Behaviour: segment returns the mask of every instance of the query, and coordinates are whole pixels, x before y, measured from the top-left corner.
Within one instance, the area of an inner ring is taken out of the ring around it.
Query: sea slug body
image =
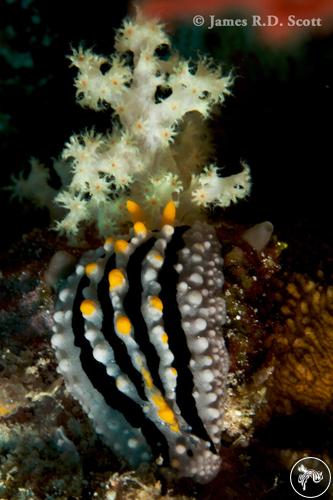
[[[220,447],[225,387],[229,361],[221,330],[225,319],[225,305],[222,295],[223,282],[221,249],[213,227],[199,221],[190,226],[173,227],[172,222],[174,215],[172,202],[165,211],[161,231],[150,232],[141,221],[135,222],[129,238],[107,239],[102,247],[84,254],[74,272],[60,292],[54,317],[55,323],[52,341],[59,364],[59,372],[64,376],[67,387],[93,421],[97,431],[108,446],[133,467],[154,460],[175,470],[178,476],[188,476],[201,483],[209,482],[217,473],[220,467]]]
[[[200,58],[194,66],[172,50],[170,41],[159,22],[143,18],[139,12],[134,20],[126,19],[117,33],[114,54],[107,58],[79,48],[69,58],[79,71],[75,83],[79,103],[96,111],[111,107],[114,112],[112,131],[104,135],[93,130],[72,136],[66,145],[61,159],[71,164],[71,175],[64,175],[65,165],[58,170],[64,186],[53,201],[66,210],[64,218],[56,223],[56,229],[76,242],[82,238],[84,227],[93,225],[100,237],[117,234],[115,239],[108,237],[100,248],[84,254],[75,270],[59,293],[52,342],[67,387],[93,421],[96,430],[115,453],[135,468],[145,462],[154,462],[180,477],[187,476],[201,483],[209,482],[219,472],[222,424],[229,359],[222,333],[226,317],[222,288],[223,282],[221,247],[214,227],[206,223],[204,209],[210,207],[225,207],[248,195],[251,185],[249,166],[243,163],[241,172],[227,177],[220,177],[217,164],[209,163],[214,158],[207,128],[204,124],[214,105],[223,103],[233,80],[208,58]],[[164,46],[170,48],[170,57],[160,57],[159,49]],[[134,223],[129,235],[125,234],[129,219]],[[160,206],[165,206],[160,224]],[[158,93],[168,90],[162,98]]]

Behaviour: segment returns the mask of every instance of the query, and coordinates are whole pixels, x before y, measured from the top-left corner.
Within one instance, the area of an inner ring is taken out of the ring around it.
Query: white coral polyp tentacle
[[[76,95],[80,104],[96,110],[102,109],[104,101],[114,107],[118,104],[120,97],[126,90],[126,85],[129,81],[132,75],[130,69],[120,57],[117,53],[110,59],[93,54],[90,50],[84,51],[80,47],[78,51],[74,51],[70,59],[73,65],[79,69],[79,73],[75,81],[75,85],[77,90]],[[102,72],[101,68],[103,64],[109,64],[110,68],[106,72]]]
[[[130,19],[126,19],[116,35],[115,49],[120,53],[130,51],[136,54],[146,49],[154,52],[157,46],[169,43],[169,39],[164,30],[163,25],[155,20],[143,17],[139,11],[135,20]]]
[[[174,106],[177,102],[181,103],[181,110],[182,114],[191,111],[197,111],[203,115],[207,116],[213,104],[219,101],[223,103],[224,96],[229,94],[229,88],[232,82],[231,76],[222,77],[222,73],[220,68],[210,68],[206,59],[200,59],[197,65],[197,70],[191,73],[188,62],[184,61],[180,62],[173,75],[170,76],[169,83],[173,90],[174,96]]]

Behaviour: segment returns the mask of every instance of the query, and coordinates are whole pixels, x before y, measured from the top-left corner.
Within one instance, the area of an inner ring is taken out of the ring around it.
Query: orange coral
[[[292,281],[287,286],[287,298],[281,309],[284,321],[276,327],[276,332],[271,338],[274,356],[274,380],[272,388],[273,398],[278,399],[278,405],[283,404],[285,410],[290,411],[296,407],[305,407],[312,410],[323,411],[333,405],[333,287],[317,283],[299,274],[295,274]]]

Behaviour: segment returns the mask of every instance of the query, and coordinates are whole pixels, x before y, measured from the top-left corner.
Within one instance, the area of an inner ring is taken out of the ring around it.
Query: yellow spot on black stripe
[[[129,245],[127,241],[125,240],[119,239],[121,240],[116,240],[115,245],[115,252],[117,253],[121,253],[125,252]]]
[[[80,305],[80,309],[81,313],[85,316],[91,316],[96,310],[96,304],[93,300],[87,299],[86,299],[82,301]]]
[[[158,311],[163,311],[163,304],[161,300],[158,296],[152,296],[150,299],[150,306],[154,308],[160,310]]]
[[[162,342],[165,344],[167,344],[168,340],[168,336],[167,333],[164,332],[161,337]]]
[[[157,409],[157,413],[161,420],[169,426],[171,430],[175,432],[179,432],[179,426],[174,413],[163,397],[159,394],[152,395],[152,400],[154,404]]]
[[[153,382],[150,374],[149,371],[144,368],[142,370],[142,375],[144,379],[146,385],[149,389],[153,387]]]
[[[141,222],[139,221],[134,224],[134,231],[136,235],[145,235],[147,234],[147,230],[146,226]]]
[[[128,317],[123,315],[121,315],[117,317],[116,322],[116,329],[119,334],[124,335],[129,335],[131,332],[132,325]]]
[[[92,263],[88,263],[85,267],[85,271],[88,276],[94,273],[96,270],[98,266],[97,265],[95,262],[90,262]]]
[[[122,285],[125,281],[125,277],[122,271],[121,270],[116,268],[117,269],[113,269],[108,275],[108,277],[110,288],[110,290],[112,290]]]
[[[151,254],[153,258],[157,260],[157,261],[161,261],[163,260],[163,256],[159,253],[157,251],[153,251]]]

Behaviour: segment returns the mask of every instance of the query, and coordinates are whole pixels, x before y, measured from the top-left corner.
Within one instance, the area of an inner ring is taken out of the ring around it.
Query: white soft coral
[[[48,168],[35,158],[31,158],[30,163],[30,173],[25,177],[21,171],[17,177],[13,176],[11,178],[11,185],[7,188],[12,194],[12,198],[17,199],[21,201],[26,198],[30,200],[36,207],[40,208],[47,207],[53,215],[56,211],[53,201],[57,191],[49,185],[49,181],[50,173]]]
[[[71,137],[63,150],[63,159],[70,162],[70,172],[65,177],[64,168],[58,164],[57,171],[66,182],[63,189],[54,200],[67,210],[67,214],[57,225],[58,230],[74,236],[83,225],[95,223],[101,235],[105,236],[114,231],[120,231],[127,219],[126,200],[132,198],[143,206],[146,216],[146,221],[152,228],[158,225],[160,208],[172,198],[178,205],[179,222],[186,223],[200,216],[203,208],[213,205],[224,207],[248,194],[250,187],[249,168],[245,166],[240,174],[224,178],[217,175],[217,169],[214,165],[206,166],[212,159],[212,146],[204,120],[209,115],[213,105],[222,103],[229,90],[232,80],[230,75],[223,75],[221,69],[206,58],[202,58],[194,65],[182,60],[177,53],[172,53],[167,61],[159,57],[156,49],[162,46],[170,46],[170,41],[159,22],[142,18],[139,12],[135,20],[126,19],[116,35],[115,52],[110,58],[96,55],[90,50],[76,49],[70,57],[72,65],[78,69],[78,75],[75,81],[78,102],[83,106],[98,110],[109,107],[113,109],[115,115],[112,132],[104,135],[89,131]],[[133,59],[129,63],[129,53]]]

